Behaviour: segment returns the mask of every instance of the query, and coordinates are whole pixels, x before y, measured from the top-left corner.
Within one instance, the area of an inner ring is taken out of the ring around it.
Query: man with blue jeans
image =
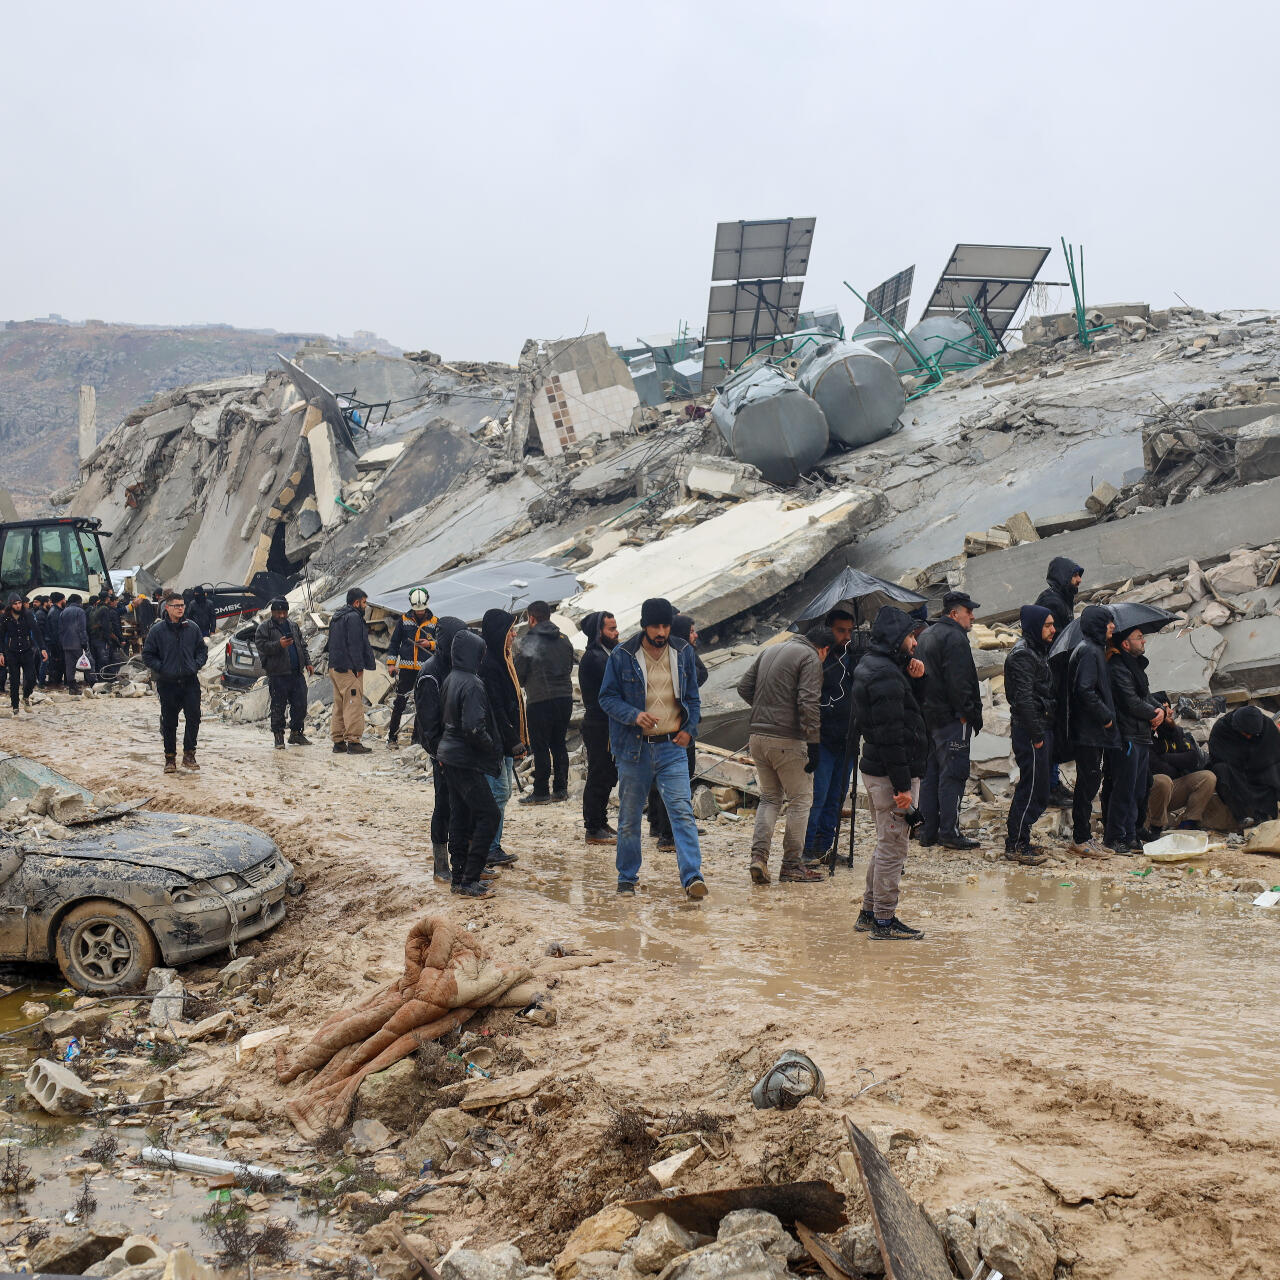
[[[610,652],[599,694],[599,705],[610,718],[610,745],[619,776],[619,812],[616,862],[619,894],[634,894],[641,865],[641,813],[651,785],[655,784],[670,817],[682,887],[691,899],[705,898],[708,889],[701,875],[701,855],[691,803],[687,751],[695,736],[700,718],[700,701],[693,647],[670,633],[675,611],[668,600],[653,597],[642,604],[639,633]]]
[[[498,725],[502,750],[498,774],[485,775],[499,813],[498,826],[492,841],[487,862],[488,867],[505,866],[515,862],[516,856],[505,851],[501,843],[505,825],[505,811],[514,788],[514,761],[526,754],[525,737],[526,729],[520,690],[515,680],[512,652],[516,615],[496,607],[485,612],[480,632],[487,645],[480,672]]]
[[[823,664],[823,683],[820,707],[820,748],[813,776],[813,801],[806,832],[804,857],[806,862],[820,862],[827,857],[835,838],[844,799],[848,792],[856,755],[848,752],[853,671],[866,646],[856,650],[853,645],[855,618],[852,603],[840,602],[826,614],[822,622],[833,634],[834,642]]]

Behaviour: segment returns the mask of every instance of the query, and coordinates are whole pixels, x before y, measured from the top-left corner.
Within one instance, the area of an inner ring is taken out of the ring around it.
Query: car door
[[[23,960],[28,959],[28,909],[25,878],[23,872],[24,856],[20,850],[7,846],[0,846],[0,961]]]

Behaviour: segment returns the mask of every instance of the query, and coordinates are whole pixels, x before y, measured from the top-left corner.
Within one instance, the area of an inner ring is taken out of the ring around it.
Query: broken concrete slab
[[[1008,517],[1002,522],[1004,527],[1018,542],[1032,542],[1040,540],[1041,535],[1028,512],[1022,511]]]
[[[1119,491],[1111,482],[1101,481],[1086,500],[1086,507],[1096,514],[1103,514],[1111,507],[1119,496]]]
[[[1164,632],[1148,635],[1146,649],[1152,686],[1166,691],[1172,696],[1208,692],[1219,660],[1226,648],[1226,640],[1213,627],[1203,626],[1179,633]]]
[[[732,459],[695,455],[679,468],[678,476],[685,491],[692,494],[699,494],[715,498],[747,498],[759,494],[763,489],[759,470],[752,465]]]
[[[1262,617],[1245,619],[1225,625],[1217,633],[1224,647],[1219,656],[1211,687],[1216,692],[1242,691],[1254,698],[1280,693],[1280,617],[1270,614]]]
[[[1273,414],[1259,419],[1242,428],[1236,436],[1236,460],[1241,484],[1247,484],[1280,476],[1280,415]]]
[[[1060,533],[1067,532],[1091,526],[1097,522],[1097,517],[1092,511],[1081,510],[1037,518],[1034,522],[1035,528],[1041,539],[1054,536]]]
[[[605,333],[599,332],[564,340],[528,341],[521,353],[521,368],[532,370],[518,396],[515,415],[530,413],[545,457],[556,457],[592,436],[631,435],[632,417],[640,402],[627,366],[609,344]]]
[[[188,403],[173,406],[144,420],[144,437],[148,440],[161,440],[186,428],[191,424],[196,408]]]
[[[1180,504],[1071,532],[970,560],[964,565],[965,589],[983,605],[980,615],[984,621],[1013,618],[1022,604],[1034,600],[1044,586],[1046,566],[1054,556],[1065,556],[1084,566],[1087,589],[1117,585],[1133,578],[1180,569],[1194,558],[1203,563],[1224,557],[1236,548],[1261,546],[1280,538],[1280,478],[1258,484],[1192,499]]]
[[[867,489],[855,488],[837,492],[807,505],[775,496],[745,501],[699,525],[678,530],[640,547],[627,547],[583,573],[589,588],[570,603],[576,616],[604,607],[614,613],[624,631],[635,625],[643,599],[660,594],[696,618],[704,629],[746,610],[796,582],[825,555],[850,542],[881,511],[883,498]]]
[[[1216,433],[1232,433],[1252,423],[1276,413],[1273,402],[1253,405],[1238,405],[1207,409],[1194,412],[1190,417],[1191,427],[1199,432]]]
[[[359,455],[356,461],[357,472],[379,471],[386,469],[401,456],[405,449],[406,442],[401,440],[373,448]]]

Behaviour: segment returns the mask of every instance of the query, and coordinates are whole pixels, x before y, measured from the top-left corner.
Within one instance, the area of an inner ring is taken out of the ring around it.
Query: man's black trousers
[[[434,793],[434,805],[430,825],[431,842],[434,846],[447,844],[449,839],[450,817],[450,803],[448,786],[445,780],[444,768],[433,757],[431,762]]]
[[[534,761],[532,790],[534,795],[545,796],[549,793],[549,781],[554,792],[563,792],[567,789],[568,757],[566,738],[572,712],[572,697],[558,697],[530,704],[527,709],[527,721]]]
[[[397,670],[396,693],[392,707],[392,712],[388,727],[388,741],[393,742],[397,740],[402,718],[407,705],[408,696],[413,692],[420,670],[401,667]]]
[[[1103,748],[1087,746],[1077,746],[1073,749],[1077,776],[1072,807],[1073,842],[1084,845],[1090,838],[1092,806],[1102,782],[1103,764]]]
[[[587,763],[587,771],[583,797],[583,819],[585,829],[589,832],[607,827],[609,797],[618,780],[616,766],[611,754],[608,721],[601,723],[583,719],[581,732]]]
[[[19,685],[22,684],[22,697],[29,698],[35,687],[38,673],[39,655],[34,653],[19,655],[6,655],[5,668],[8,678],[11,703],[14,713],[19,709]]]
[[[448,843],[452,884],[459,886],[479,882],[498,828],[499,811],[491,790],[488,777],[480,770],[444,765],[443,769],[448,790],[450,809]]]
[[[307,703],[307,685],[305,679],[300,672],[281,676],[268,676],[270,703],[270,723],[273,734],[283,734],[288,710],[289,728],[291,732],[300,733],[304,728]]]
[[[157,681],[156,688],[160,703],[160,718],[163,749],[166,755],[176,755],[176,738],[179,715],[184,719],[183,752],[195,752],[201,716],[200,685],[194,676],[181,681]]]

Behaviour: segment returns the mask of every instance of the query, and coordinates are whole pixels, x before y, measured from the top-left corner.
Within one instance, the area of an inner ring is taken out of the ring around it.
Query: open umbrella
[[[909,611],[926,602],[926,597],[893,583],[846,565],[798,615],[797,622],[802,628],[807,624],[821,620],[830,609],[843,602],[853,603],[856,622],[872,619],[883,605],[891,604]]]
[[[1175,615],[1162,609],[1143,603],[1122,603],[1108,605],[1116,621],[1116,634],[1123,635],[1137,628],[1146,633],[1159,631],[1175,619]],[[1051,659],[1069,654],[1082,638],[1079,619],[1072,620],[1057,636],[1050,652]]]

